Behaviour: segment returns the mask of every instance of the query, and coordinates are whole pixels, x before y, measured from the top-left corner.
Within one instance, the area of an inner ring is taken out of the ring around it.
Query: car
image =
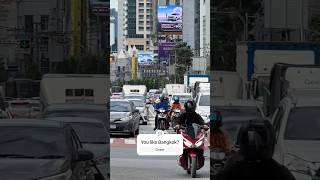
[[[265,116],[261,107],[255,100],[251,100],[237,99],[236,100],[232,99],[229,100],[225,99],[215,99],[216,100],[212,101],[212,106],[221,113],[223,119],[227,117],[247,117],[258,118],[265,117]]]
[[[109,134],[106,133],[107,129],[104,124],[100,121],[95,119],[88,118],[70,117],[56,117],[54,118],[48,118],[47,120],[57,121],[62,122],[65,124],[69,124],[75,131],[78,136],[80,141],[85,149],[87,149],[94,153],[94,160],[97,164],[97,166],[103,175],[105,179],[110,179],[110,168],[109,170],[110,164],[110,140]]]
[[[317,94],[309,94],[309,92],[293,95],[289,95],[282,100],[272,117],[272,124],[274,128],[276,136],[276,141],[274,155],[273,157],[276,161],[285,166],[291,171],[295,178],[300,180],[317,179],[315,176],[315,172],[320,172],[320,159],[319,155],[320,141],[320,104],[319,89]]]
[[[197,102],[196,111],[199,115],[200,113],[200,115],[205,122],[205,123],[209,123],[210,119],[209,121],[210,107],[210,93],[199,93],[196,98],[196,104]]]
[[[110,102],[110,131],[111,135],[116,134],[121,134],[128,135],[132,137],[135,137],[139,132],[140,113],[138,109],[134,106],[134,103],[126,99],[111,99]]]
[[[139,110],[140,114],[140,120],[141,124],[146,125],[147,125],[148,121],[148,111],[146,107],[146,104],[140,99],[127,99],[132,102],[133,102],[135,107]]]
[[[12,180],[18,180],[35,179],[39,180],[58,179],[73,180],[75,179],[94,180],[94,172],[92,165],[93,153],[84,149],[75,132],[71,127],[72,126],[60,122],[35,119],[17,119],[14,121],[7,119],[0,121],[0,173],[1,179]]]
[[[101,121],[107,126],[109,125],[109,117],[106,105],[90,104],[75,104],[68,103],[64,104],[55,104],[49,105],[46,109],[44,113],[44,118],[55,117],[67,117],[65,116],[72,117],[81,117],[92,118],[97,119]]]
[[[146,99],[146,96],[145,96],[141,94],[127,94],[123,97],[126,99],[139,99],[144,101],[145,103]]]
[[[181,14],[179,13],[174,12],[173,14],[172,12],[172,14],[168,16],[168,21],[176,21],[181,19]]]
[[[33,111],[31,103],[27,100],[12,100],[8,102],[8,111],[11,115],[12,117],[16,119],[17,118],[32,118],[32,111]]]

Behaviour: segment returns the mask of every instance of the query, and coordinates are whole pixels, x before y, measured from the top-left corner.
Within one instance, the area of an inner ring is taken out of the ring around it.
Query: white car
[[[204,123],[209,123],[210,119],[209,120],[210,110],[210,93],[199,93],[196,98],[197,105],[196,108],[196,112],[201,115],[202,119],[206,122]]]
[[[221,113],[223,120],[228,117],[241,117],[254,118],[252,119],[258,118],[265,117],[262,109],[260,105],[254,100],[234,99],[226,100],[228,99],[214,99],[212,102],[212,107],[213,107]]]
[[[274,154],[274,159],[286,167],[292,172],[296,179],[302,180],[319,179],[319,178],[314,177],[317,170],[319,173],[320,161],[319,151],[320,149],[320,100],[319,93],[311,95],[304,93],[299,95],[286,97],[281,101],[272,118],[272,123],[276,133],[276,142]]]

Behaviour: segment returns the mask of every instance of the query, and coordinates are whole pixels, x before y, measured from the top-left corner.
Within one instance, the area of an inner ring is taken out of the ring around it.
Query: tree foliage
[[[91,54],[85,54],[84,56],[80,57],[72,56],[67,58],[57,66],[59,67],[57,68],[56,73],[73,74],[107,74],[108,69],[107,66],[107,61],[105,57]]]
[[[236,42],[243,40],[244,23],[240,20],[239,16],[245,18],[245,14],[252,15],[257,14],[255,13],[262,14],[261,4],[262,0],[216,0],[212,2],[215,10],[221,13],[218,13],[213,10],[211,12],[211,27],[212,34],[211,41],[211,64],[212,70],[229,70],[234,71],[236,67]],[[254,27],[253,22],[249,22],[248,26],[248,32]],[[234,12],[230,14],[225,14],[220,12]]]
[[[183,76],[191,65],[192,65],[192,57],[194,56],[193,52],[186,42],[180,42],[173,48],[173,52],[176,54],[174,55],[176,58],[175,62],[176,64],[176,71],[175,76],[177,83],[183,83]]]
[[[312,41],[316,42],[320,42],[320,17],[318,16],[314,16],[316,17],[313,17],[311,21],[310,28],[312,35]]]

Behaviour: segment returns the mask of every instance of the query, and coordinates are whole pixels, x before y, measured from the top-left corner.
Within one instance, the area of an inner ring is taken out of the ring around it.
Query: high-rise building
[[[110,47],[112,52],[116,52],[117,50],[117,45],[118,29],[118,14],[117,10],[113,8],[112,10],[111,8],[110,15]]]
[[[183,13],[183,41],[188,43],[192,50],[193,49],[199,50],[200,48],[200,1],[198,0],[185,0],[183,3],[183,11],[189,13]],[[195,54],[199,54],[199,51],[195,51]]]
[[[200,0],[200,40],[200,55],[201,57],[210,55],[209,54],[210,44],[210,0]]]
[[[127,13],[128,5],[128,1],[126,0],[119,0],[118,3],[118,25],[117,46],[117,51],[126,50],[126,37],[128,33],[128,26],[127,22],[128,12]]]

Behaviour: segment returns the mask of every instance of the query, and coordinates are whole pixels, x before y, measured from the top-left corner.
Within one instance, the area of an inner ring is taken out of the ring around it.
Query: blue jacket
[[[170,106],[168,101],[164,101],[164,102],[157,103],[154,107],[157,111],[158,110],[162,108],[165,108],[163,109],[168,110]]]

